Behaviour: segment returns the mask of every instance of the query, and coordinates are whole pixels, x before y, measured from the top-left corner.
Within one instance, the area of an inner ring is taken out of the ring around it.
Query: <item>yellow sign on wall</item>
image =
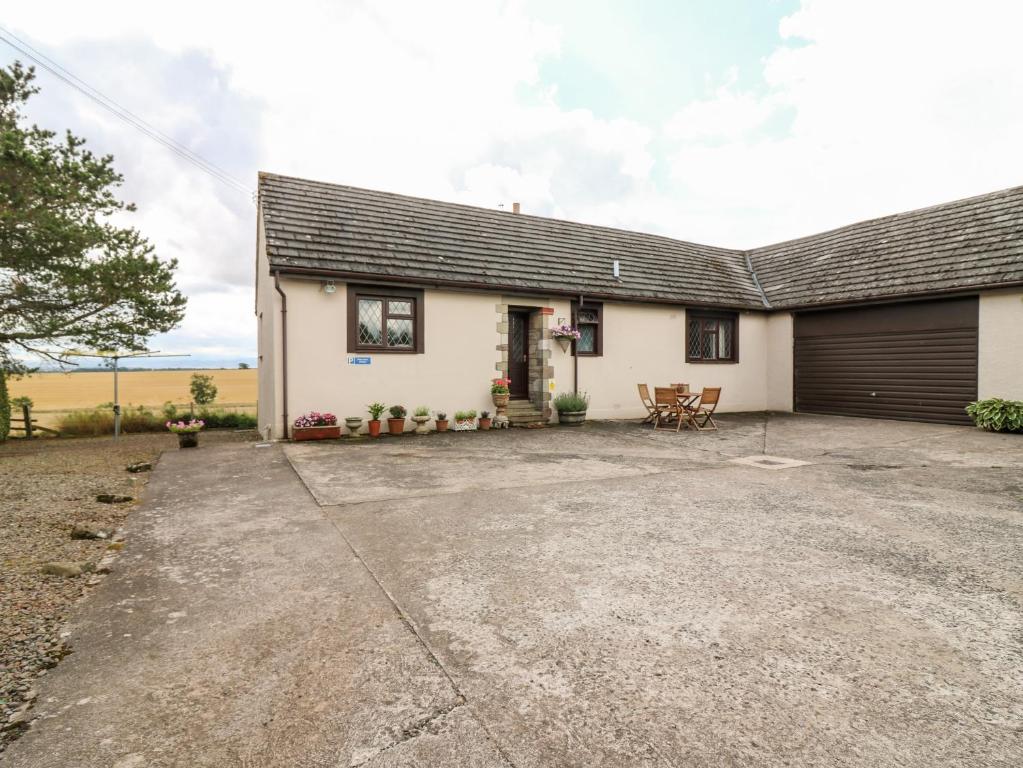
[[[556,388],[555,380],[551,379],[548,384],[549,390],[552,393],[554,393]]]

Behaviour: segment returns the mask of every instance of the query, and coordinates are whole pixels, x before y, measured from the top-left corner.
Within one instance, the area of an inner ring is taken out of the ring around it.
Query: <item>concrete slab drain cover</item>
[[[809,464],[809,462],[786,458],[762,455],[757,455],[729,460],[733,463],[741,464],[766,469],[770,469],[774,470],[791,468]]]

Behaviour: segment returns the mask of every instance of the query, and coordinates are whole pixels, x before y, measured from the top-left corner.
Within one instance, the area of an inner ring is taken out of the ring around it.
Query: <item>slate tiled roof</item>
[[[881,298],[1023,283],[1023,186],[850,225],[831,231],[749,251],[755,273],[774,308],[853,302]]]
[[[763,309],[763,301],[748,272],[745,256],[741,251],[702,246],[663,237],[564,221],[261,173],[259,187],[270,267],[327,269],[347,273],[518,290],[670,301]],[[620,281],[612,278],[612,261],[620,261]]]
[[[782,308],[842,303],[1023,283],[1023,187],[846,226],[839,229],[746,252],[689,243],[670,238],[261,173],[259,188],[270,268],[326,270],[340,275],[507,290],[684,303],[755,309]],[[612,261],[620,261],[620,280],[612,277]]]

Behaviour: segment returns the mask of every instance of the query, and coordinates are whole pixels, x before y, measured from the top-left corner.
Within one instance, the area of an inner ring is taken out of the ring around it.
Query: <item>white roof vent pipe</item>
[[[612,266],[613,272],[613,277],[616,281],[620,279],[620,269],[619,260],[615,259]]]

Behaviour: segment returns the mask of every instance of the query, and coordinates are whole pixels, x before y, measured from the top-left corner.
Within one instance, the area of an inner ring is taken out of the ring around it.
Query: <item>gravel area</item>
[[[71,532],[76,523],[96,523],[101,528],[116,531],[138,502],[149,472],[129,473],[125,467],[136,462],[155,462],[163,451],[178,450],[175,436],[167,434],[126,435],[116,444],[109,438],[13,440],[0,445],[0,639],[0,750],[20,733],[35,696],[34,681],[72,650],[62,636],[64,621],[76,601],[103,578],[96,570],[103,558],[131,542],[121,542],[119,533],[105,539],[72,539]],[[255,439],[253,432],[211,432],[201,436],[204,443]],[[77,577],[41,573],[44,564],[56,562],[76,564],[83,570]],[[100,503],[95,498],[101,494],[132,497],[133,501],[122,503]]]

